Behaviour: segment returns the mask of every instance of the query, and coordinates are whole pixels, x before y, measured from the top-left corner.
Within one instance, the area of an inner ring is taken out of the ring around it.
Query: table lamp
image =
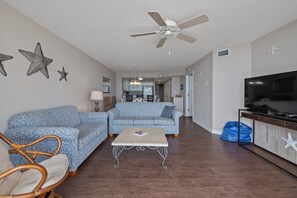
[[[103,93],[100,91],[92,91],[91,93],[90,100],[96,101],[95,102],[95,111],[98,112],[99,110],[99,101],[102,100],[103,100]]]

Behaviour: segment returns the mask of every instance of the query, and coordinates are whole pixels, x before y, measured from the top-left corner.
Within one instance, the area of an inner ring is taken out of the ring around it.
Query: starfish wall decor
[[[20,49],[19,52],[27,58],[31,63],[29,68],[27,72],[28,77],[29,76],[39,71],[47,78],[49,78],[48,70],[47,67],[53,60],[44,56],[42,51],[40,43],[37,43],[34,53],[32,52],[27,51],[23,50]]]
[[[5,55],[0,53],[0,72],[3,76],[7,76],[7,74],[2,63],[4,61],[8,60],[13,59],[13,57],[8,55]]]
[[[292,147],[296,152],[297,150],[297,146],[296,148],[297,141],[294,141],[292,138],[291,133],[288,133],[288,139],[281,137],[281,139],[283,139],[286,143],[285,148],[287,148]]]
[[[67,77],[68,73],[64,71],[66,70],[64,68],[63,66],[62,71],[58,71],[58,72],[61,76],[60,77],[60,82],[62,79],[66,79],[64,80],[67,81]]]

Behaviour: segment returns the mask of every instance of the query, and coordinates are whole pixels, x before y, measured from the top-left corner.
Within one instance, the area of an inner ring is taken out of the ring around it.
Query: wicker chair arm
[[[19,154],[26,158],[30,163],[34,164],[35,162],[34,163],[35,158],[39,155],[47,156],[51,157],[57,154],[60,150],[62,145],[62,141],[61,140],[58,136],[54,135],[47,135],[40,138],[30,143],[26,144],[16,144],[6,137],[1,133],[0,134],[0,138],[10,146],[13,150],[10,150],[9,153],[12,154]],[[57,141],[58,145],[54,153],[43,152],[41,151],[23,150],[21,149],[32,146],[46,139],[51,139],[49,138],[54,139]]]
[[[15,167],[8,170],[0,174],[0,179],[2,179],[18,171],[23,170],[33,169],[38,170],[41,174],[41,179],[37,185],[34,189],[34,193],[36,197],[37,196],[40,195],[41,191],[40,193],[41,188],[45,182],[47,178],[47,174],[48,174],[46,169],[42,166],[38,164],[23,164],[21,165],[15,166]]]

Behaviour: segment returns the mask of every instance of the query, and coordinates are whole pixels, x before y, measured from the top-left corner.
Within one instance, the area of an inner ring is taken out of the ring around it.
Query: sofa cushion
[[[134,102],[136,103],[128,102],[120,102],[116,104],[116,107],[119,113],[119,116],[122,117],[127,117],[125,116],[134,117],[153,116],[160,116],[162,112],[165,105],[169,106],[173,106],[173,103],[165,102],[152,103],[148,102]]]
[[[100,124],[92,123],[85,123],[75,127],[79,130],[78,141],[78,149],[81,150],[95,138],[99,135],[102,130],[105,130],[106,132],[106,127],[102,125],[102,127],[101,126]],[[102,129],[100,128],[104,128]]]
[[[56,183],[62,179],[65,175],[67,172],[69,164],[69,160],[65,154],[61,154],[51,157],[51,158],[40,163],[43,167],[44,166],[47,171],[48,175],[46,180],[42,188],[45,188],[50,186]],[[32,192],[33,190],[39,182],[41,178],[41,176],[40,172],[34,169],[30,169],[27,171],[23,172],[23,173],[20,178],[18,183],[15,187],[11,193],[11,195],[19,194],[28,193]]]
[[[60,107],[42,110],[27,112],[20,113],[15,115],[11,117],[8,123],[9,128],[13,128],[29,126],[32,127],[36,126],[45,127],[73,127],[77,126],[81,123],[79,113],[75,106],[62,106],[64,107]]]
[[[22,172],[18,171],[17,172],[3,179],[0,179],[0,196],[3,195],[9,195],[10,193],[17,184],[18,180],[21,175],[21,173]],[[9,155],[7,147],[3,144],[1,140],[0,141],[0,173],[2,173],[14,167],[9,158]]]
[[[137,117],[135,118],[133,123],[135,124],[133,125],[154,125],[154,118],[149,116],[147,117]]]
[[[122,117],[115,118],[113,121],[113,125],[133,125],[133,123],[134,117],[124,116],[120,116]]]
[[[107,125],[104,123],[84,123],[76,127],[79,131],[96,131],[96,135],[98,136],[103,132],[107,133]]]
[[[175,106],[169,106],[165,105],[163,111],[161,115],[161,117],[170,118],[172,118],[173,111],[175,110]]]
[[[154,124],[157,125],[173,125],[175,124],[173,119],[172,118],[158,117],[154,117]]]

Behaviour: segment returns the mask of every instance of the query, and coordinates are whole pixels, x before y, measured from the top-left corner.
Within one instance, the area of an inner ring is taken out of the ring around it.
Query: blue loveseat
[[[5,131],[5,135],[13,141],[17,143],[27,143],[42,137],[48,134],[53,134],[59,136],[62,140],[62,147],[60,152],[66,154],[70,161],[70,171],[74,172],[79,166],[107,137],[107,120],[108,116],[107,113],[99,112],[87,112],[83,113],[78,111],[75,106],[64,106],[55,108],[29,112],[19,113],[10,118],[8,125],[8,130]],[[45,151],[52,151],[52,148],[56,148],[55,146],[56,142],[52,140],[46,140],[41,144],[37,144],[33,149]],[[12,160],[15,165],[17,164],[24,163],[24,159],[13,155]],[[36,159],[37,161],[41,161],[45,159],[44,156]]]
[[[119,134],[124,128],[131,127],[154,128],[163,128],[166,134],[172,134],[179,135],[179,117],[183,114],[179,111],[175,110],[172,115],[172,118],[161,117],[161,115],[165,105],[169,106],[173,106],[173,103],[165,102],[155,102],[157,103],[149,102],[121,102],[117,103],[115,108],[108,111],[109,117],[109,135],[115,134]]]

